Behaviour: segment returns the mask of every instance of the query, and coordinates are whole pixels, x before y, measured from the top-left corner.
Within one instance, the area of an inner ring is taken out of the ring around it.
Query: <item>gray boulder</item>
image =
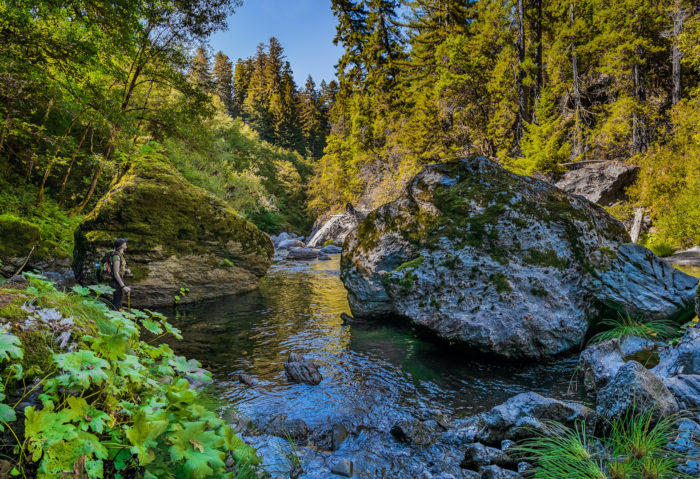
[[[586,334],[589,323],[607,312],[602,305],[613,299],[621,308],[652,318],[685,314],[692,306],[696,280],[666,265],[642,246],[624,244],[630,241],[623,225],[598,206],[578,196],[568,195],[546,182],[513,174],[481,156],[428,166],[410,181],[401,197],[373,211],[347,238],[341,258],[341,277],[348,291],[348,299],[354,317],[400,316],[456,346],[504,356],[540,358],[578,348]]]
[[[609,383],[626,361],[635,360],[648,366],[658,364],[659,356],[658,351],[665,347],[664,343],[644,338],[634,337],[625,337],[621,341],[615,338],[590,345],[579,356],[579,371],[583,378],[583,382],[587,392],[594,393]]]
[[[537,432],[547,432],[547,421],[554,421],[571,426],[577,421],[582,420],[586,421],[586,426],[592,430],[595,426],[596,416],[593,410],[581,404],[573,402],[565,402],[545,397],[533,392],[529,392],[516,395],[504,403],[496,406],[482,416],[483,423],[482,428],[476,435],[477,440],[486,444],[497,445],[506,439],[511,440],[517,440],[530,437]]]
[[[680,375],[667,378],[663,380],[664,385],[669,389],[676,399],[681,409],[700,409],[700,375],[696,374],[689,375],[681,374]]]
[[[288,379],[293,382],[304,383],[312,385],[317,385],[323,380],[322,376],[313,360],[292,352],[284,364],[285,371]]]
[[[288,239],[280,242],[276,245],[276,249],[284,249],[299,248],[303,248],[306,246],[303,242],[296,239]]]
[[[625,199],[625,189],[635,181],[639,168],[619,161],[611,161],[607,162],[587,164],[580,168],[569,170],[554,185],[568,193],[580,195],[592,202],[607,206]]]
[[[648,249],[634,244],[622,244],[615,248],[613,253],[606,251],[597,252],[590,257],[591,264],[597,273],[586,275],[583,284],[591,298],[602,303],[610,303],[623,306],[627,313],[651,320],[665,318],[675,319],[691,316],[694,305],[694,297],[697,285],[697,279],[679,271],[657,257]]]
[[[304,248],[297,247],[290,249],[286,259],[302,260],[306,260],[315,259],[319,256],[319,250],[312,248]]]
[[[681,374],[692,375],[696,375],[700,374],[700,328],[689,328],[676,346],[671,346],[661,351],[659,364],[652,371],[659,377],[664,378]]]
[[[598,391],[596,406],[596,411],[598,415],[609,420],[623,417],[629,411],[633,409],[637,411],[652,411],[655,418],[666,417],[679,411],[678,404],[673,395],[659,378],[636,361],[629,361],[619,369],[617,373],[607,386]]]
[[[365,218],[368,213],[361,210],[356,210],[349,202],[343,213],[330,216],[322,225],[315,225],[314,231],[310,236],[307,246],[315,248],[321,247],[329,241],[337,245],[342,245],[347,235],[357,227],[358,222]]]

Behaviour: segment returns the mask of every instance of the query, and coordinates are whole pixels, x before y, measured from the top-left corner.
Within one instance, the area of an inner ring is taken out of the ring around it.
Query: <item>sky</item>
[[[342,48],[333,45],[332,40],[335,34],[335,17],[331,14],[331,0],[243,0],[243,4],[228,19],[228,30],[214,34],[209,42],[212,49],[212,54],[220,50],[231,58],[234,65],[238,58],[246,58],[255,54],[258,43],[267,42],[272,35],[277,38],[285,50],[286,60],[290,62],[297,85],[303,86],[308,75],[312,75],[317,87],[324,78],[327,82],[335,78],[334,65],[342,54]]]

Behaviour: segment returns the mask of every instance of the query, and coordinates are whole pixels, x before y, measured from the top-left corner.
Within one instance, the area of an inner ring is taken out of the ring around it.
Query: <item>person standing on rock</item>
[[[130,288],[124,284],[124,276],[129,272],[126,268],[126,262],[124,258],[124,253],[127,247],[127,240],[123,238],[117,238],[114,243],[114,251],[110,259],[109,259],[111,267],[112,275],[110,279],[110,286],[115,290],[112,303],[115,310],[119,311],[122,304],[124,294],[130,294]]]

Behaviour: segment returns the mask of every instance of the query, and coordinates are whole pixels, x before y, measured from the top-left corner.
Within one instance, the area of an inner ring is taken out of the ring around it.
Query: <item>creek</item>
[[[492,407],[521,392],[532,391],[554,398],[579,396],[569,390],[577,356],[564,357],[539,363],[524,364],[520,361],[487,361],[450,354],[444,347],[419,339],[411,328],[401,324],[381,322],[344,322],[339,315],[350,312],[344,287],[339,278],[339,254],[328,261],[276,262],[261,281],[259,290],[248,294],[211,301],[180,309],[173,321],[182,331],[183,340],[171,344],[178,353],[198,360],[215,375],[209,392],[239,414],[250,417],[258,430],[265,430],[265,422],[279,414],[304,421],[317,443],[330,433],[331,425],[340,421],[354,431],[365,428],[388,432],[394,421],[401,418],[426,416],[421,412],[438,410],[446,418],[466,417]],[[290,383],[285,376],[284,362],[292,351],[317,360],[324,379],[318,386]],[[237,377],[242,373],[251,377],[253,386],[241,383]],[[266,462],[275,461],[262,453]]]

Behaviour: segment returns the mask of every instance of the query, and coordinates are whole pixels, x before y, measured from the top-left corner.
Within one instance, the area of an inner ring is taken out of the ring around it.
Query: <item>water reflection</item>
[[[532,390],[558,398],[566,394],[576,358],[553,360],[541,365],[527,367],[455,357],[438,346],[418,339],[410,328],[401,325],[370,322],[343,324],[339,314],[349,312],[345,290],[338,276],[338,256],[331,261],[275,264],[263,280],[257,292],[196,305],[179,313],[174,323],[183,331],[184,340],[171,344],[180,353],[198,359],[215,374],[216,393],[226,398],[239,409],[252,415],[284,412],[304,419],[310,426],[318,421],[331,421],[350,416],[361,417],[372,411],[373,421],[388,421],[393,411],[403,408],[438,407],[448,412],[461,415],[477,412],[501,402],[517,393]],[[320,363],[324,380],[317,386],[289,384],[282,365],[292,351],[311,356]],[[250,375],[256,383],[255,388],[244,385],[235,380],[238,372]]]

